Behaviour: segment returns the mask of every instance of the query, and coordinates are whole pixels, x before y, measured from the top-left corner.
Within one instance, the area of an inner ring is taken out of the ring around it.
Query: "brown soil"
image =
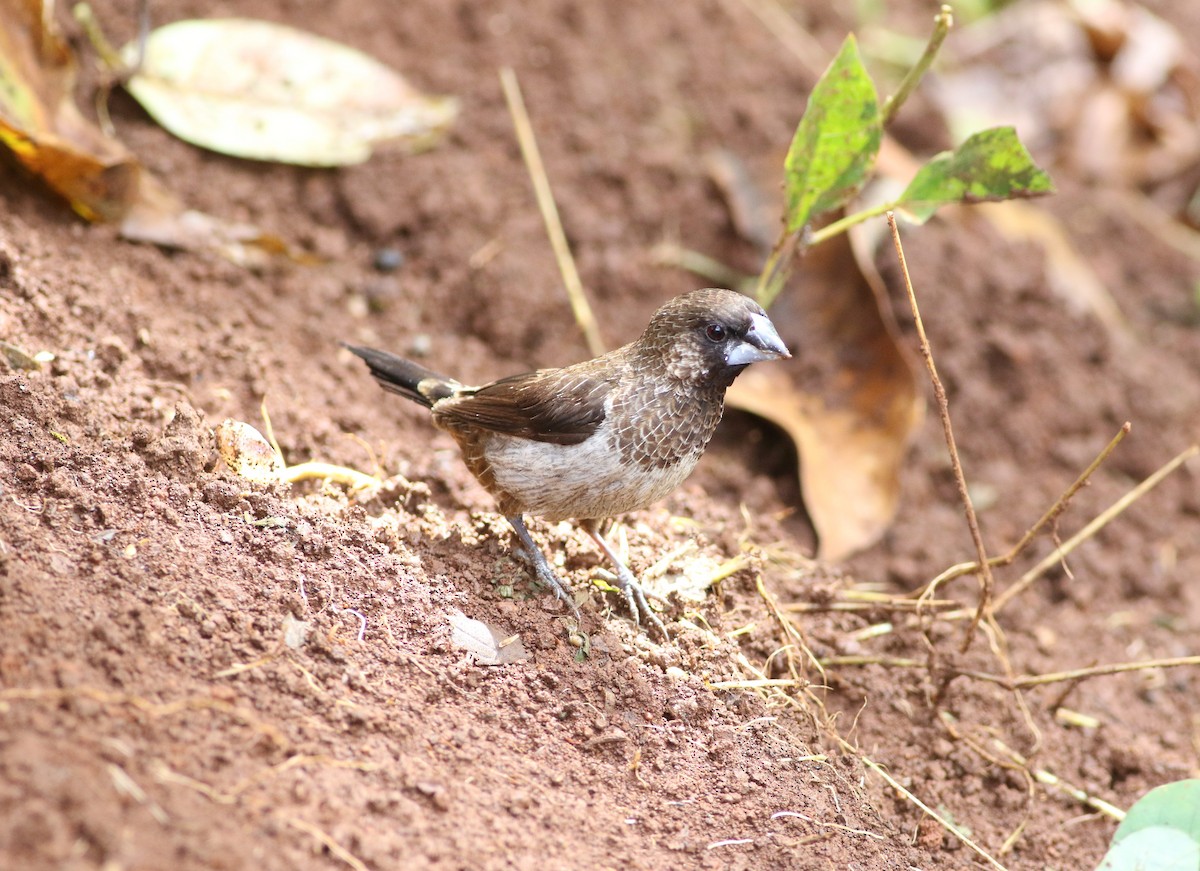
[[[41,372],[0,369],[0,867],[29,869],[562,868],[955,868],[979,861],[782,697],[705,685],[746,676],[737,656],[781,678],[784,640],[756,583],[780,603],[825,601],[854,586],[905,592],[972,554],[936,418],[919,431],[905,475],[902,513],[885,541],[842,568],[807,563],[814,537],[796,503],[794,459],[775,431],[733,414],[696,475],[663,505],[628,519],[632,563],[642,569],[689,540],[698,566],[716,566],[748,539],[773,557],[738,572],[702,603],[673,608],[675,639],[665,644],[635,632],[617,603],[595,592],[584,609],[591,656],[576,656],[559,605],[530,583],[485,495],[419,409],[382,394],[338,339],[415,352],[467,381],[581,359],[586,353],[565,301],[495,74],[503,64],[517,68],[576,258],[610,344],[632,338],[661,301],[698,285],[694,276],[653,266],[650,248],[667,237],[750,271],[755,266],[702,162],[719,145],[753,161],[777,158],[802,110],[810,79],[739,3],[611,4],[571,0],[409,3],[256,1],[232,6],[178,2],[155,5],[158,21],[236,13],[294,23],[388,60],[430,91],[459,95],[463,115],[444,145],[418,158],[385,155],[343,171],[308,171],[220,158],[171,139],[123,95],[111,107],[122,138],[194,207],[271,229],[323,258],[325,264],[248,270],[215,258],[122,243],[111,228],[86,226],[19,172],[0,175],[0,339],[57,357]],[[1119,338],[1051,293],[1038,250],[1001,240],[984,222],[962,215],[907,234],[907,249],[972,483],[995,496],[980,518],[992,548],[1016,541],[1127,419],[1134,433],[1075,501],[1057,533],[1061,540],[1196,438],[1200,425],[1200,346],[1193,292],[1200,268],[1131,221],[1120,198],[1060,176],[1060,195],[1041,204],[1065,223],[1130,322]],[[938,681],[927,669],[843,665],[826,671],[825,689],[795,696],[812,713],[820,700],[843,735],[994,854],[1025,823],[1001,861],[1010,868],[1092,868],[1114,829],[1112,820],[1000,763],[994,737],[1077,788],[1125,808],[1149,787],[1196,773],[1200,689],[1195,669],[1138,672],[1028,691],[1026,721],[1012,693],[980,680]],[[999,621],[1015,672],[1030,673],[1193,653],[1200,624],[1200,489],[1185,467],[1006,608]],[[254,489],[216,463],[211,429],[226,416],[258,424],[264,396],[285,455],[402,475],[365,503],[336,486]],[[927,643],[909,617],[879,612],[803,614],[797,619],[814,654],[889,656],[998,673],[985,639],[960,657],[961,623],[931,623]],[[485,668],[451,643],[448,615],[457,609],[523,641],[526,660]],[[579,588],[599,560],[565,524],[537,528]],[[831,51],[853,23],[816,10],[804,22]],[[97,11],[114,37],[134,32],[125,10],[105,1]],[[1007,586],[1054,545],[1044,539],[999,581]],[[391,274],[372,267],[380,248],[400,250],[405,263]],[[1087,729],[1055,720],[1061,704],[1097,718]],[[855,634],[890,619],[896,631],[874,639]],[[960,580],[951,592],[969,602],[974,581]],[[924,10],[899,26],[920,35]]]

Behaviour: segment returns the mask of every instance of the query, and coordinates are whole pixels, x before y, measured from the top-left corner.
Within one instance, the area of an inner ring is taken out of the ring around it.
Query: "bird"
[[[532,539],[524,516],[531,515],[550,521],[572,520],[591,538],[615,568],[615,580],[637,625],[643,615],[668,639],[666,628],[650,607],[640,582],[601,533],[601,524],[609,518],[640,510],[665,497],[689,476],[712,437],[723,413],[725,391],[748,365],[792,356],[763,308],[748,296],[731,290],[706,288],[679,295],[659,307],[637,340],[587,361],[505,377],[480,386],[469,386],[390,352],[346,344],[383,388],[430,409],[433,424],[455,438],[468,469],[489,493],[512,527],[538,580],[581,617],[570,591]]]

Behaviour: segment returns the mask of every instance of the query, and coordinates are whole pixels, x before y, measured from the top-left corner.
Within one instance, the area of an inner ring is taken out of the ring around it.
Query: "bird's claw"
[[[635,623],[640,628],[642,624],[641,618],[644,614],[647,621],[657,629],[664,639],[669,639],[670,637],[664,624],[657,614],[650,606],[642,586],[635,576],[622,565],[616,576],[617,585],[623,594]]]
[[[577,620],[582,619],[580,610],[566,584],[547,566],[543,569],[543,565],[538,565],[535,560],[535,568],[538,581],[552,590],[557,598],[566,603]]]
[[[544,586],[552,590],[557,597],[568,605],[577,621],[581,620],[581,613],[569,589],[548,563],[543,552],[534,543],[522,518],[517,516],[507,518],[516,532],[521,545],[515,552],[532,567],[538,581]]]

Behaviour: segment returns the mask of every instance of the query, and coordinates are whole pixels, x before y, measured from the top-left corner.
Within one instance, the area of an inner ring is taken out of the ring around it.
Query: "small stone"
[[[388,273],[393,272],[403,266],[406,261],[406,257],[400,250],[390,247],[385,247],[377,250],[374,256],[373,265],[376,270],[383,273]]]

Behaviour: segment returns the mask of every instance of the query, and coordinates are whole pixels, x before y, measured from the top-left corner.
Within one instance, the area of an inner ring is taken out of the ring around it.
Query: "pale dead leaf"
[[[1046,279],[1052,290],[1076,313],[1091,314],[1114,335],[1129,336],[1128,323],[1108,290],[1083,256],[1076,248],[1063,224],[1053,215],[1030,204],[1014,201],[1005,203],[981,204],[976,207],[1002,235],[1011,240],[1033,242],[1041,248],[1045,256]]]
[[[143,173],[137,198],[127,211],[120,225],[120,235],[130,240],[190,251],[213,250],[240,266],[260,264],[274,256],[282,255],[301,262],[310,259],[294,251],[285,241],[250,224],[229,222],[189,208],[150,173]]]
[[[469,617],[456,609],[447,614],[447,618],[451,626],[451,641],[454,646],[471,653],[481,665],[502,665],[527,660],[529,655],[519,637],[507,636],[487,624]]]
[[[1069,166],[1088,178],[1123,186],[1155,184],[1171,180],[1200,161],[1200,59],[1191,40],[1138,3],[1121,0],[1031,0],[1010,5],[949,41],[930,91],[954,133],[1002,124],[1015,124],[1028,147],[1043,162]]]
[[[457,100],[424,95],[391,69],[352,48],[283,25],[245,19],[216,19],[177,22],[152,31],[146,44],[143,62],[125,87],[163,127],[186,141],[229,155],[313,166],[331,166],[363,162],[381,144],[402,145],[411,150],[429,147],[438,140],[457,114]],[[133,42],[122,50],[127,63],[134,64],[139,47]]]
[[[285,645],[291,649],[297,650],[303,647],[307,640],[313,625],[307,621],[300,621],[289,613],[283,618],[284,640]]]

